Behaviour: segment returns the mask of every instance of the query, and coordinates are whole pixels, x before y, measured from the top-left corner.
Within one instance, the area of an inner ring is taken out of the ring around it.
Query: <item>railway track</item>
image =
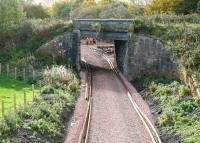
[[[95,50],[99,56],[103,57],[108,63],[110,67],[110,68],[117,77],[119,79],[126,90],[127,92],[127,96],[129,99],[132,105],[138,116],[142,122],[150,137],[152,141],[152,143],[162,143],[162,141],[156,129],[153,124],[150,120],[145,114],[134,99],[133,99],[129,89],[125,83],[119,71],[114,65],[107,55],[97,50]],[[85,67],[87,73],[87,77],[86,90],[85,98],[88,102],[87,109],[85,117],[84,123],[79,139],[78,143],[87,143],[88,141],[89,132],[90,126],[91,117],[92,107],[92,72],[90,67],[85,59],[83,59],[83,64]],[[89,48],[92,50],[94,50],[95,49]]]
[[[87,100],[87,108],[85,116],[84,122],[81,133],[79,137],[78,143],[87,143],[88,139],[89,130],[90,126],[91,115],[92,105],[92,74],[90,66],[88,65],[86,60],[85,59],[81,59],[83,60],[82,64],[83,64],[86,70],[87,76],[86,84],[85,88],[86,88],[85,96],[85,100]]]

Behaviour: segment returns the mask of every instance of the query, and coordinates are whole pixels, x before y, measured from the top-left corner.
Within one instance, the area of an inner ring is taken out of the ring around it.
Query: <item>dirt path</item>
[[[150,143],[151,139],[139,118],[137,114],[132,107],[131,103],[127,97],[127,93],[121,82],[112,71],[108,71],[100,69],[98,69],[93,72],[93,98],[92,109],[91,124],[89,132],[89,142],[92,143]]]

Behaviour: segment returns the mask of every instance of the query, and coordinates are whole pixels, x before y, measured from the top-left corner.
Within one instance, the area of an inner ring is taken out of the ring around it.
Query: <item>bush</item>
[[[149,96],[153,98],[154,104],[158,104],[156,107],[157,108],[159,104],[159,109],[163,112],[157,114],[159,115],[158,121],[160,125],[161,129],[166,131],[170,134],[176,134],[181,136],[181,141],[184,143],[192,142],[200,140],[198,133],[200,122],[200,113],[199,115],[200,107],[198,101],[190,97],[189,98],[190,89],[186,86],[176,81],[169,83],[165,84],[159,83],[155,84],[155,82],[151,80],[151,82],[153,86],[153,91],[155,92],[148,92]],[[148,91],[152,89],[147,87]],[[154,90],[154,89],[156,85],[156,90]]]
[[[182,97],[189,95],[191,91],[190,90],[189,88],[183,85],[179,87],[179,96]]]
[[[65,94],[60,96],[56,95],[51,95],[53,96],[44,96],[39,98],[35,100],[33,104],[29,104],[22,108],[18,111],[17,115],[5,117],[0,123],[0,140],[10,142],[18,140],[24,140],[28,142],[32,142],[33,140],[36,142],[40,142],[45,140],[47,142],[55,142],[56,139],[62,139],[62,134],[64,129],[64,125],[63,120],[66,121],[66,119],[62,118],[62,113],[64,108],[67,108],[68,112],[71,112],[71,107],[68,106],[68,104],[74,105],[74,103],[69,103],[68,99]],[[25,131],[26,136],[20,134]],[[64,114],[68,114],[70,113],[66,113]]]
[[[69,89],[73,92],[77,93],[79,91],[80,87],[78,83],[77,82],[73,82],[69,84]]]
[[[149,85],[149,89],[151,92],[155,92],[157,87],[157,85],[153,82]]]
[[[2,120],[1,118],[0,127],[0,140],[2,135],[3,136],[9,135],[13,132],[17,131],[22,125],[22,122],[18,116],[10,115],[9,116],[5,116]]]
[[[175,123],[174,118],[174,114],[172,112],[170,113],[167,112],[167,113],[161,115],[159,121],[160,121],[160,125],[164,127],[170,126],[174,126]]]
[[[49,85],[45,85],[47,86],[42,87],[42,94],[54,94],[55,93],[55,89],[51,86]]]
[[[77,82],[78,84],[78,81],[74,75],[72,70],[70,69],[68,69],[64,66],[54,66],[50,68],[48,68],[46,69],[43,74],[44,80],[46,83],[55,84],[56,84],[56,82],[62,83],[65,84],[70,84],[72,82]]]

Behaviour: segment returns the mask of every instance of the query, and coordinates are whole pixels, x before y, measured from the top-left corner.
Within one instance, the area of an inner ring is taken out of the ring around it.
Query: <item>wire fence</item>
[[[67,83],[69,82],[73,82],[78,81],[74,73],[73,75],[73,70],[72,66],[68,64],[67,68],[64,67],[66,66],[61,66],[58,68],[53,68],[54,66],[50,68],[48,67],[42,68],[47,70],[37,70],[31,67],[18,68],[10,65],[8,64],[4,64],[0,63],[0,80],[5,77],[8,77],[5,79],[6,86],[3,85],[2,80],[0,86],[1,90],[0,97],[0,105],[1,103],[0,109],[1,115],[0,113],[0,118],[10,113],[16,113],[20,107],[27,105],[28,103],[32,103],[36,98],[42,95],[42,87],[50,85],[56,80],[62,81]],[[12,83],[6,80],[10,80],[8,79],[12,79],[12,81],[19,81],[20,83],[24,83],[22,87],[18,87]],[[6,88],[2,90],[3,89],[1,87]],[[9,89],[9,93],[7,92]],[[43,74],[45,73],[46,75]]]
[[[0,110],[1,108],[0,113],[1,111],[0,117],[2,117],[10,113],[16,113],[19,107],[24,106],[29,103],[33,102],[36,97],[42,95],[42,86],[46,85],[45,81],[42,80],[42,73],[43,71],[36,70],[30,67],[20,68],[15,67],[8,64],[4,64],[0,63],[0,76],[3,77],[9,77],[9,79],[15,79],[15,81],[26,81],[24,82],[20,82],[20,84],[22,83],[24,87],[22,88],[12,83],[6,83],[11,81],[5,81],[5,86],[1,81],[2,85],[1,86],[3,87],[2,91],[0,94],[0,105],[1,103]]]
[[[4,64],[0,63],[0,75],[6,75],[13,78],[17,80],[33,80],[33,81],[37,79],[40,79],[42,76],[42,71],[35,70],[35,69],[31,67],[27,67],[21,68],[14,67],[8,64]]]

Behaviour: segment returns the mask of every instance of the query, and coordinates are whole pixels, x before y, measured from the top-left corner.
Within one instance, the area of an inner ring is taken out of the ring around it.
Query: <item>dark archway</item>
[[[115,40],[114,43],[115,43],[115,47],[116,59],[117,65],[119,69],[119,70],[123,72],[123,65],[124,61],[127,48],[127,41],[119,40]]]
[[[123,62],[126,51],[128,45],[127,42],[129,38],[129,28],[132,23],[133,25],[133,20],[127,19],[77,19],[73,21],[74,25],[73,30],[72,45],[73,55],[76,55],[76,57],[74,57],[72,62],[77,63],[76,65],[79,67],[80,51],[79,46],[80,48],[80,39],[84,37],[101,37],[102,40],[114,41],[115,42],[116,50],[116,60],[118,68],[123,72]],[[92,26],[96,24],[97,24],[101,25],[101,29],[99,33],[97,33],[95,29]]]

